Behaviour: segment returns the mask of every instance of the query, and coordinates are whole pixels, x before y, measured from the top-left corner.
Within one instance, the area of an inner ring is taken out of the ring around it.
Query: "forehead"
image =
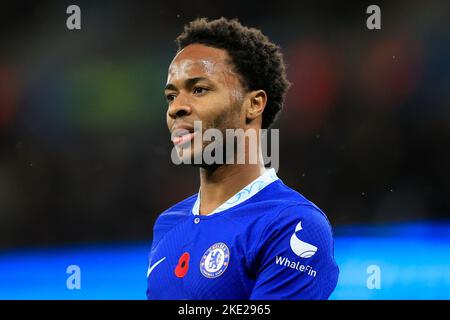
[[[212,47],[201,44],[191,44],[182,49],[174,58],[172,63],[181,61],[182,60],[209,60],[217,62],[225,62],[228,56],[225,50]]]
[[[177,54],[172,61],[169,67],[168,73],[168,82],[178,80],[182,78],[198,76],[206,76],[213,77],[216,75],[223,75],[223,73],[233,73],[230,64],[228,63],[229,57],[225,50],[207,46],[200,44],[191,44],[186,47]]]

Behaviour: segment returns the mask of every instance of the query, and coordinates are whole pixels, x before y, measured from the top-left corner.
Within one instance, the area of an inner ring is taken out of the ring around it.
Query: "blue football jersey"
[[[282,299],[327,299],[336,287],[339,270],[334,258],[334,244],[331,226],[325,214],[315,205],[300,194],[288,187],[276,176],[275,171],[271,169],[243,189],[212,213],[204,216],[199,215],[200,192],[182,201],[161,214],[154,225],[153,240],[149,257],[147,299],[225,300],[234,299],[244,300],[251,299],[265,300]]]

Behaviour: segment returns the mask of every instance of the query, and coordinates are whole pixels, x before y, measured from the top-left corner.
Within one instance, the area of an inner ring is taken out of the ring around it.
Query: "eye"
[[[176,98],[175,94],[168,94],[166,95],[165,96],[165,97],[167,101],[168,102],[170,103],[171,102]]]
[[[197,95],[201,95],[207,92],[208,90],[208,89],[201,87],[195,87],[193,91],[194,94]]]

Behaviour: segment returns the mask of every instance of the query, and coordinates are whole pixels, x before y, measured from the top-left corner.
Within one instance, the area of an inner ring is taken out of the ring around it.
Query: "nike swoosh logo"
[[[167,258],[165,257],[164,257],[158,261],[157,262],[153,264],[154,265],[148,268],[147,277],[148,278],[150,274],[154,269],[157,266]]]

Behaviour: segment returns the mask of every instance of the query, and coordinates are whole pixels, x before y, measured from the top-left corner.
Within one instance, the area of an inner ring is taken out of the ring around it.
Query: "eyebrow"
[[[197,83],[201,81],[206,81],[211,82],[208,78],[204,77],[196,77],[192,78],[189,78],[184,81],[186,87],[191,87],[195,85]],[[176,91],[178,90],[176,86],[174,84],[170,83],[169,83],[165,86],[164,90],[171,90]]]

